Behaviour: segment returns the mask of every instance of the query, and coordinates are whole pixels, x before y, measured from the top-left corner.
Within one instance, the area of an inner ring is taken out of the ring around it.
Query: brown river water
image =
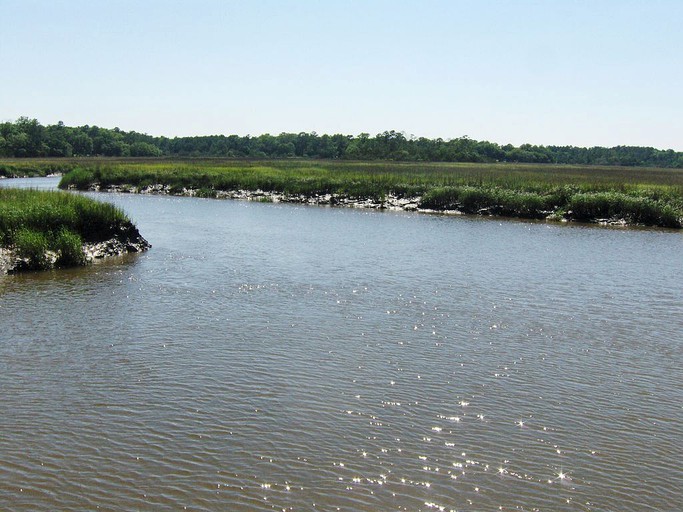
[[[683,502],[683,232],[574,226],[394,212],[153,196],[99,194],[92,197],[120,204],[154,246],[149,252],[72,270],[0,277],[0,511],[140,510],[145,511],[339,510],[346,511],[676,511]],[[0,180],[0,186],[55,187],[57,179]]]

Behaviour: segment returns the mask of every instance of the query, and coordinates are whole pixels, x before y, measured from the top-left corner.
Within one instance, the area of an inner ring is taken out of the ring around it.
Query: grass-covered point
[[[383,201],[384,197],[417,198],[420,209],[455,210],[471,214],[591,221],[599,219],[621,220],[631,224],[680,228],[683,217],[683,170],[672,169],[549,165],[517,164],[460,164],[376,162],[342,162],[289,160],[275,161],[208,160],[154,161],[81,162],[63,177],[60,188],[87,189],[95,185],[102,187],[120,186],[138,189],[157,184],[169,187],[171,193],[183,194],[189,188],[203,196],[212,197],[217,191],[258,190],[294,196],[316,197],[328,194],[338,197]]]
[[[33,177],[43,177],[67,172],[73,168],[73,161],[66,160],[46,159],[0,159],[0,178]]]
[[[59,191],[41,191],[21,189],[0,188],[0,247],[10,251],[19,260],[18,269],[35,270],[50,268],[54,266],[63,267],[82,265],[85,261],[84,244],[103,242],[120,235],[121,231],[128,229],[132,224],[123,212],[115,206],[78,195]]]

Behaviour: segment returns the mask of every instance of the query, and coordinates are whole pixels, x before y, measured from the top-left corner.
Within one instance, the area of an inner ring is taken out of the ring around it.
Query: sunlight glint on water
[[[100,195],[123,206],[153,245],[151,252],[80,269],[0,278],[0,508],[11,510],[282,510],[444,510],[673,510],[681,503],[683,416],[683,279],[680,268],[683,240],[680,233],[618,230],[393,213],[181,198]]]

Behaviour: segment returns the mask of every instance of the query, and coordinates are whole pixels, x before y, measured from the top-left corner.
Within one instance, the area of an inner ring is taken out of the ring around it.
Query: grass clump
[[[215,198],[217,193],[215,189],[211,188],[203,187],[197,190],[196,189],[195,195],[196,197],[205,198]]]
[[[78,190],[88,190],[95,181],[96,179],[92,170],[88,170],[78,167],[70,171],[62,178],[61,182],[64,183],[65,188],[74,188]]]
[[[505,216],[514,216],[524,218],[544,218],[551,213],[557,200],[556,194],[551,193],[543,194],[532,192],[495,188],[462,186],[460,187],[442,187],[428,191],[423,197],[420,206],[424,208],[439,210],[455,210],[471,214],[484,213]]]
[[[58,233],[44,233],[34,229],[20,228],[13,236],[13,245],[16,255],[21,262],[20,267],[26,270],[44,270],[54,267],[71,267],[85,264],[86,260],[81,236],[63,227]]]
[[[63,192],[0,188],[0,247],[10,249],[21,261],[20,268],[38,270],[57,266],[61,267],[83,265],[86,260],[83,248],[84,243],[95,243],[110,240],[132,225],[130,221],[121,210],[110,204],[101,202],[82,196]]]
[[[83,249],[83,241],[80,235],[64,227],[63,227],[56,236],[54,241],[53,246],[57,253],[56,265],[62,267],[79,266],[85,264],[86,258]]]
[[[681,214],[671,205],[662,200],[658,200],[647,197],[640,197],[614,192],[604,192],[600,193],[581,193],[573,195],[566,206],[571,213],[572,217],[578,220],[607,219],[623,219],[630,223],[668,227],[681,227]]]
[[[48,238],[45,234],[33,229],[21,228],[14,233],[13,242],[17,256],[24,261],[23,267],[32,270],[39,270],[49,268],[50,259],[48,253],[49,246]]]

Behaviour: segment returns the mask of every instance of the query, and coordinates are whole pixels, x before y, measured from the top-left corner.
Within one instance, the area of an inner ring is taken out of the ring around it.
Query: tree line
[[[177,157],[301,158],[446,162],[502,162],[671,167],[683,168],[683,152],[631,146],[604,147],[544,146],[525,144],[517,146],[474,140],[466,136],[453,139],[406,137],[402,132],[388,131],[372,136],[366,132],[356,136],[339,134],[294,133],[268,134],[256,136],[220,135],[167,138],[163,136],[158,137],[136,132],[90,126],[69,127],[60,122],[54,125],[43,125],[35,119],[21,117],[15,121],[0,123],[0,157],[64,157],[87,156],[120,157]]]

